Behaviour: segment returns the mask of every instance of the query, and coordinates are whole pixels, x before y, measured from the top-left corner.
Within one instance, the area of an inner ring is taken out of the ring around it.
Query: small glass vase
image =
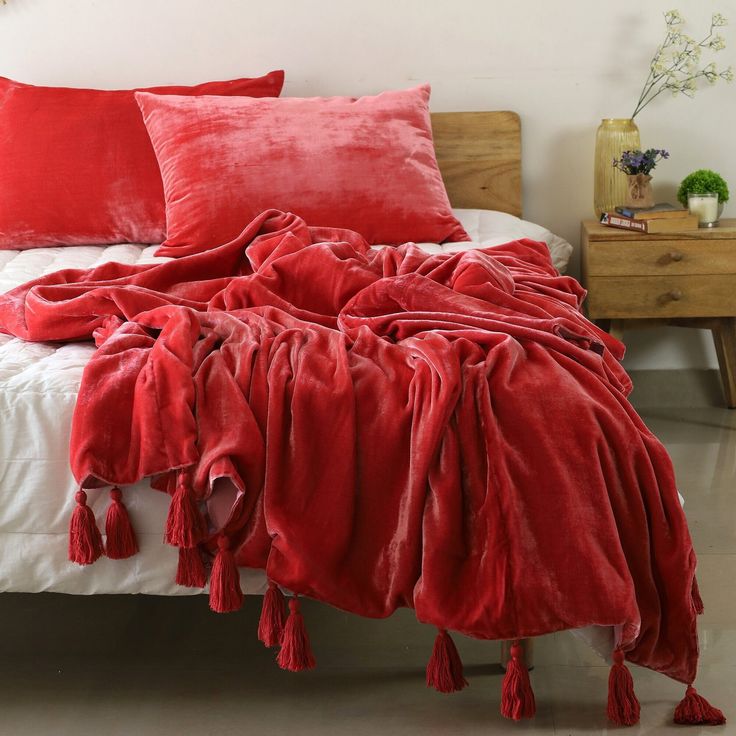
[[[688,195],[688,208],[692,214],[696,214],[698,218],[699,227],[704,228],[716,227],[723,207],[719,207],[719,197],[717,193],[713,192],[697,193],[691,191]]]
[[[625,207],[636,208],[648,208],[654,206],[654,202],[651,182],[652,178],[651,175],[640,173],[639,174],[627,175],[627,193],[625,203]]]
[[[602,212],[613,212],[616,206],[622,206],[626,200],[628,188],[627,175],[613,166],[613,159],[619,159],[624,150],[637,150],[641,147],[639,130],[633,119],[603,119],[596,133],[594,172],[594,208],[598,219]]]

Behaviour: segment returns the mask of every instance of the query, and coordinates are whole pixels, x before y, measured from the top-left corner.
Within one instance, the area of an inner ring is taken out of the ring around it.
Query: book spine
[[[615,207],[615,212],[622,216],[638,220],[669,219],[677,219],[687,217],[689,213],[686,208],[675,208],[671,206],[667,207],[663,205],[656,205],[652,208],[648,209],[631,208],[623,206],[619,206]]]
[[[617,214],[613,213],[603,212],[600,219],[601,224],[612,227],[646,233],[648,232],[648,226],[646,221],[640,221]]]

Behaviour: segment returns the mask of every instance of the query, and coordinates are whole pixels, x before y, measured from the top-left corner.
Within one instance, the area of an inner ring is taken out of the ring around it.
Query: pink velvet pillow
[[[161,169],[166,199],[167,238],[159,254],[174,255],[186,246],[223,244],[235,237],[251,219],[265,209],[274,208],[292,212],[304,218],[309,225],[345,228],[360,232],[370,243],[397,244],[409,241],[440,242],[470,240],[452,212],[435,157],[428,106],[430,90],[427,85],[404,91],[392,91],[369,97],[250,99],[167,96],[136,93]]]
[[[123,242],[161,243],[165,236],[165,215],[163,189],[158,165],[132,90],[106,90],[42,87],[23,84],[0,77],[0,249],[14,248],[23,249],[52,245],[95,244]],[[283,71],[275,71],[263,77],[202,84],[194,87],[171,86],[150,88],[160,94],[279,96],[283,83]]]

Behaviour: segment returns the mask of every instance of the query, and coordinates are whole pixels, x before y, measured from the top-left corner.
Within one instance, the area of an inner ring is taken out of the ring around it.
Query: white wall
[[[286,95],[363,94],[431,81],[434,110],[512,109],[520,112],[523,124],[524,196],[526,218],[545,224],[578,246],[580,218],[592,215],[592,159],[595,130],[600,118],[629,116],[664,26],[662,14],[675,0],[556,0],[249,0],[10,0],[0,8],[0,74],[32,83],[78,86],[122,87],[175,82],[185,83],[254,74],[281,67],[287,71]],[[678,181],[693,168],[713,167],[730,180],[736,202],[736,84],[701,90],[695,100],[660,98],[637,118],[644,146],[669,148],[673,157],[656,169],[656,198],[672,200]],[[714,366],[713,350],[703,334],[684,330],[661,330],[632,337],[627,363],[630,368]],[[720,11],[736,24],[736,0],[680,0],[676,4],[689,22],[692,35],[706,28],[711,12]],[[736,29],[725,27],[729,45],[717,61],[736,64]]]

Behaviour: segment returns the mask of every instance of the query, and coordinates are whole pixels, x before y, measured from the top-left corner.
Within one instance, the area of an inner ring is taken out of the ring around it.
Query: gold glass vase
[[[641,149],[639,130],[633,119],[603,119],[597,131],[596,138],[594,174],[594,206],[597,218],[605,211],[612,211],[617,206],[623,205],[627,197],[628,183],[626,174],[613,166],[613,160],[620,158],[622,151]]]

